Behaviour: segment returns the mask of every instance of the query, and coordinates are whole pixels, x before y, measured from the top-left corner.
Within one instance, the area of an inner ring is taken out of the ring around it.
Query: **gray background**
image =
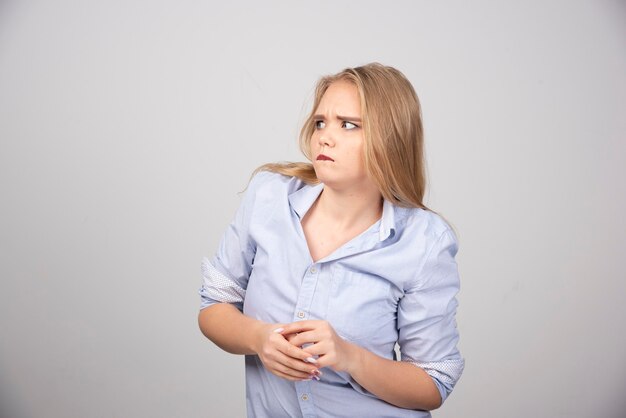
[[[435,417],[624,417],[626,413],[625,306],[626,118],[626,9],[624,1],[320,2],[267,1],[232,4],[192,1],[4,1],[0,1],[0,411],[1,417],[244,417],[243,359],[220,351],[202,337],[196,326],[200,257],[212,254],[253,169],[266,161],[301,160],[295,141],[308,107],[314,82],[321,75],[376,60],[397,67],[411,79],[423,103],[431,186],[428,204],[452,221],[459,232],[462,282],[458,320],[467,367],[455,392]]]

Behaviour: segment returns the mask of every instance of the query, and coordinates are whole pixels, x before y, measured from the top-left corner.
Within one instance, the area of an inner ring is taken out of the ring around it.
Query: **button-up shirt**
[[[242,203],[222,239],[216,254],[211,260],[204,258],[202,264],[201,309],[216,303],[232,303],[249,316],[268,323],[287,323],[302,320],[327,320],[341,337],[387,359],[397,359],[396,343],[399,347],[400,360],[410,362],[423,369],[432,377],[444,401],[462,373],[464,362],[457,348],[458,334],[455,319],[459,279],[454,256],[458,250],[455,235],[441,217],[428,210],[398,207],[384,200],[382,218],[362,233],[319,261],[312,260],[301,224],[302,219],[323,190],[324,184],[310,186],[296,178],[262,171],[252,179]],[[294,382],[280,378],[266,370],[257,355],[247,355],[245,361],[248,416],[257,417],[430,417],[430,413],[396,407],[372,395],[346,373],[324,368],[321,380]]]

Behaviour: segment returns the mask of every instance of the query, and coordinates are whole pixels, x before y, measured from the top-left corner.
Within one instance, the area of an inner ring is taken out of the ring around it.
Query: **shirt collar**
[[[396,208],[392,203],[385,199],[384,198],[383,205],[383,211],[381,219],[379,234],[379,238],[381,242],[383,241],[392,235],[392,232],[395,232],[396,227],[395,222],[395,212]]]
[[[304,185],[302,188],[288,195],[289,203],[301,221],[322,191],[324,186],[322,182],[315,185]],[[395,223],[395,206],[390,202],[384,199],[383,206],[383,212],[380,220],[379,235],[379,240],[383,241],[392,235],[396,228]]]

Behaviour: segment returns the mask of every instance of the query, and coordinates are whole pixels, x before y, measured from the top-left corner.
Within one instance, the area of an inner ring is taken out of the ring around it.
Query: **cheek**
[[[315,134],[313,134],[310,139],[308,144],[308,148],[312,154],[318,149],[318,142],[316,138]]]
[[[354,161],[359,163],[364,164],[364,148],[362,144],[359,144],[354,147],[351,151],[351,155],[354,160]]]
[[[349,151],[348,157],[350,161],[350,165],[353,171],[361,173],[365,171],[365,162],[363,150],[359,148],[356,148]]]

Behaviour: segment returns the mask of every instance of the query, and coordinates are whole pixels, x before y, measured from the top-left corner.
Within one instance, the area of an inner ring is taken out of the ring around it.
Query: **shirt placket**
[[[297,321],[306,320],[310,318],[310,312],[321,267],[319,263],[313,263],[306,268],[303,275],[300,289],[292,320]],[[315,407],[313,397],[311,391],[311,385],[317,382],[309,381],[304,381],[295,383],[299,404],[303,417],[308,418],[312,418],[316,417]]]

